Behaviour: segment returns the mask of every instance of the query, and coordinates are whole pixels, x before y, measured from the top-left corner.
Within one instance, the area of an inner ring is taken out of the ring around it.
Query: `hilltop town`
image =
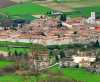
[[[91,16],[87,18],[81,17],[74,18],[66,17],[64,21],[62,19],[61,21],[61,16],[63,16],[63,14],[58,12],[52,14],[56,17],[53,17],[55,18],[42,15],[44,16],[38,16],[38,19],[34,20],[29,23],[27,23],[23,20],[16,20],[17,26],[16,25],[15,29],[10,27],[14,24],[12,20],[5,21],[6,25],[3,25],[0,29],[0,40],[3,41],[20,42],[24,42],[29,43],[31,42],[39,44],[48,45],[56,45],[69,44],[80,43],[84,44],[92,42],[96,42],[96,40],[100,40],[99,36],[100,34],[100,19],[96,19],[95,12],[91,12],[90,15]],[[62,15],[59,15],[60,14]]]
[[[42,0],[44,1],[38,0],[39,1],[35,0],[34,1],[30,0],[3,0],[5,1],[0,1],[0,14],[0,77],[0,82],[99,82],[100,80],[100,36],[100,25],[99,0],[96,0],[96,3],[92,2],[88,1],[75,0],[69,1],[71,0]],[[87,77],[90,76],[91,78]],[[87,4],[90,3],[92,4]]]

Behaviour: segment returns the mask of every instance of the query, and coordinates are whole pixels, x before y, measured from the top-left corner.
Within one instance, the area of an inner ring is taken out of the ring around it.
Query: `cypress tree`
[[[62,22],[66,21],[66,14],[62,14],[60,17],[60,21],[64,21]]]

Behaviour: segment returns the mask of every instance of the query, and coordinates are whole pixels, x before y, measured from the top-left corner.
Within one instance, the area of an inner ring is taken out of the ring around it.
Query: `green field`
[[[0,41],[0,51],[11,52],[11,53],[14,53],[16,50],[18,53],[23,53],[26,52],[26,53],[28,52],[31,51],[30,47],[33,45],[31,43],[22,43],[22,42],[7,42],[7,41]],[[16,47],[16,46],[22,46],[22,47]],[[14,46],[15,46],[15,47]],[[25,46],[25,47],[24,47]]]
[[[30,46],[28,47],[32,46],[32,43],[19,42],[14,42],[4,41],[0,41],[0,46],[5,46],[9,45],[18,46]]]
[[[82,81],[83,82],[100,82],[100,75],[94,74],[95,73],[90,73],[84,70],[85,69],[82,69],[78,68],[80,69],[74,68],[63,68],[61,69],[57,67],[55,67],[49,70],[49,71],[53,72],[51,71],[56,72],[57,72],[61,71],[64,75],[64,77],[67,77],[71,78]]]
[[[0,14],[3,14],[4,16],[8,16],[13,19],[22,18],[29,20],[31,20],[35,19],[34,15],[38,15],[45,14],[49,11],[52,10],[50,11],[54,10],[58,10],[64,12],[66,12],[66,14],[73,17],[82,16],[89,16],[91,11],[100,12],[100,4],[99,6],[100,1],[98,0],[95,1],[95,0],[90,1],[92,0],[63,0],[63,3],[59,3],[54,1],[55,2],[45,2],[47,3],[43,2],[45,3],[37,2],[32,3],[34,2],[27,2],[21,3],[8,7],[0,9]]]
[[[40,44],[24,43],[25,42],[12,42],[4,41],[0,41],[0,51],[11,52],[13,54],[14,54],[16,50],[18,53],[24,53],[22,54],[27,53],[32,51],[32,49],[37,50],[38,48],[39,51],[43,51],[47,50],[47,47],[44,46]]]
[[[54,0],[54,2],[50,2],[46,3],[48,2],[40,3],[42,2],[38,3],[38,2],[36,3],[42,6],[47,7],[48,7],[48,6],[53,9],[56,10],[58,10],[64,12],[69,16],[73,17],[82,16],[90,16],[90,14],[92,11],[99,12],[100,14],[100,0]]]
[[[74,8],[74,11],[70,12],[66,12],[67,15],[70,16],[74,17],[81,16],[86,16],[86,17],[91,15],[92,14],[90,13],[95,11],[96,13],[100,13],[100,6],[95,6],[91,7],[86,7],[78,8]],[[99,14],[96,15],[99,15],[100,16]]]
[[[9,74],[11,75],[0,76],[0,82],[25,82],[24,78],[20,76],[13,74]],[[29,78],[27,82],[35,82],[34,76],[33,78],[32,76],[30,80]]]
[[[33,17],[31,16],[34,15],[40,15],[48,13],[46,12],[53,9],[51,9],[46,7],[40,6],[40,5],[29,2],[25,3],[22,3],[18,4],[8,7],[0,9],[0,11],[3,15],[4,12],[4,15],[8,15],[12,17],[12,18],[16,16],[17,18],[19,16],[20,17],[28,19]],[[33,18],[34,20],[34,17]]]
[[[9,52],[13,54],[14,54],[16,50],[18,53],[29,53],[27,52],[32,51],[28,48],[9,48],[9,49],[6,47],[0,47],[0,51]]]
[[[42,74],[38,76],[38,80],[49,79],[51,79],[52,78],[55,77],[59,77],[59,80],[66,78],[67,79],[72,79],[77,80],[83,82],[100,82],[100,75],[90,73],[82,69],[70,68],[61,68],[61,69],[57,67],[54,67],[49,69],[44,73],[46,74],[42,73],[40,73]],[[0,76],[0,82],[25,82],[25,77],[13,74],[10,75]],[[28,81],[26,82],[36,82],[36,77],[32,76],[27,78]],[[47,76],[49,75],[47,74],[52,74],[52,75],[51,78]]]
[[[39,14],[44,14],[48,11],[52,9],[45,7],[32,3],[21,3],[23,4],[19,4],[12,6],[4,8],[1,9],[1,12],[6,13],[10,15],[39,15],[37,14],[41,15]]]
[[[12,65],[13,63],[14,65],[14,62],[8,61],[0,60],[0,69],[5,68],[8,66]]]

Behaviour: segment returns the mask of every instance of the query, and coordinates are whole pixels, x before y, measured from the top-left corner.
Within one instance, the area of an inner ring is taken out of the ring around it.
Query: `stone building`
[[[50,62],[49,61],[49,57],[48,52],[38,52],[40,53],[33,52],[32,57],[33,55],[33,63],[35,67],[35,68],[40,70],[45,68],[49,66]]]

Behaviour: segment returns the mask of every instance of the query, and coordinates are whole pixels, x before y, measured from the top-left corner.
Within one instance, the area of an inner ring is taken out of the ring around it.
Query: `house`
[[[96,68],[100,68],[100,59],[96,59],[96,61],[92,63],[91,62],[92,67]]]
[[[45,68],[49,66],[50,62],[49,61],[49,57],[48,52],[43,51],[45,52],[40,52],[38,53],[34,52],[32,53],[33,63],[36,69],[40,70]]]
[[[79,63],[84,60],[84,61],[88,61],[93,62],[96,60],[96,57],[92,56],[75,56],[74,54],[73,59],[73,60],[75,63]]]
[[[95,68],[95,72],[100,74],[100,60],[96,62],[95,65],[96,65]]]
[[[81,59],[83,60],[79,62],[79,67],[87,67],[87,68],[91,66],[91,62],[87,60]]]
[[[92,62],[95,62],[96,60],[96,56],[93,55],[93,53],[85,53],[85,55],[83,51],[83,54],[81,51],[80,55],[74,56],[76,55],[73,55],[72,59],[73,57],[73,62],[77,63],[78,65],[79,63],[79,67],[90,67]]]
[[[73,63],[73,59],[69,58],[65,58],[67,57],[63,58],[62,58],[59,63],[59,66],[62,67],[77,67],[79,65],[77,64],[74,62]]]
[[[91,72],[95,73],[93,72],[100,74],[100,60],[98,61],[94,61],[96,62],[91,63],[91,66],[85,69],[90,72]]]

